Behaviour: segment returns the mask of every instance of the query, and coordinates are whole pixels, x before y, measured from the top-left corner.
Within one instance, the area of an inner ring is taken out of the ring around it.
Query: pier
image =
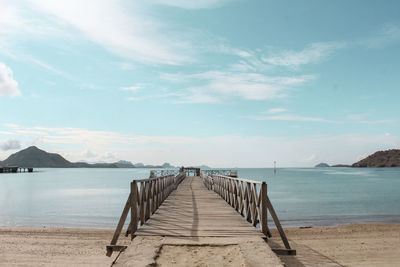
[[[33,172],[33,168],[23,167],[13,166],[1,167],[0,165],[0,173],[9,173],[26,172]]]
[[[107,247],[107,256],[111,256],[114,251],[124,252],[116,262],[116,266],[141,266],[155,264],[154,260],[160,257],[159,253],[165,248],[174,248],[178,246],[195,247],[210,247],[227,246],[238,247],[242,252],[247,251],[243,257],[254,266],[274,266],[280,266],[276,254],[296,255],[296,251],[292,249],[267,194],[267,186],[266,182],[255,181],[224,175],[229,174],[238,175],[233,171],[222,170],[204,171],[193,168],[181,168],[176,175],[172,174],[156,177],[153,171],[152,178],[132,181],[130,186],[131,190],[111,242]],[[267,245],[267,241],[271,234],[268,225],[268,212],[278,230],[284,248],[272,249]],[[130,246],[121,246],[116,244],[124,226],[129,213],[130,219],[125,235],[130,236],[133,241]]]

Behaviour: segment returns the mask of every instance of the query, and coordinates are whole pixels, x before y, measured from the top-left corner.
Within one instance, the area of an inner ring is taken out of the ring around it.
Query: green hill
[[[65,159],[61,155],[54,153],[49,153],[36,147],[37,146],[32,146],[15,153],[11,155],[5,160],[2,163],[3,166],[12,166],[33,167],[73,167],[74,164]]]

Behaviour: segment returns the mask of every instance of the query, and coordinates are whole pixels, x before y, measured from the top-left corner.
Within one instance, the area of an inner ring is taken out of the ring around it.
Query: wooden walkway
[[[242,217],[226,202],[218,195],[213,191],[209,190],[203,185],[203,181],[197,176],[188,176],[182,181],[177,190],[173,191],[171,194],[163,203],[151,218],[139,229],[135,233],[136,236],[162,236],[185,237],[233,237],[248,236],[265,237],[262,233],[250,224]]]
[[[129,246],[115,262],[114,267],[141,266],[214,266],[219,267],[226,266],[235,267],[244,266],[283,267],[282,263],[264,240],[265,236],[260,230],[254,227],[213,190],[208,190],[199,176],[186,176],[176,189],[169,195],[152,215],[134,234],[134,238]]]

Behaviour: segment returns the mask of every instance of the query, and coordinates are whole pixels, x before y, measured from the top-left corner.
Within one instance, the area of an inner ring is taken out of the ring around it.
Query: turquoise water
[[[282,168],[274,175],[273,169],[238,169],[239,177],[267,181],[269,196],[283,225],[286,226],[333,225],[356,222],[400,222],[400,168],[359,169],[347,168]],[[129,192],[129,184],[132,179],[148,178],[150,169],[39,169],[34,173],[0,174],[0,226],[51,226],[113,228],[116,226]]]

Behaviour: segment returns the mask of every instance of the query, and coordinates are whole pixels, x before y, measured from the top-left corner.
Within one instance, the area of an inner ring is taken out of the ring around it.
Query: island
[[[400,149],[389,149],[391,150],[380,151],[376,152],[361,160],[353,164],[352,163],[352,167],[400,167]]]
[[[315,166],[316,168],[325,167],[329,167],[331,166],[326,163],[322,163],[324,162],[320,163]]]
[[[0,166],[17,166],[24,167],[47,168],[176,168],[168,163],[160,165],[146,165],[142,163],[134,164],[128,161],[122,160],[112,163],[98,163],[76,162],[70,162],[60,155],[56,153],[50,153],[43,150],[35,146],[31,146],[13,154],[3,161],[0,161]]]

